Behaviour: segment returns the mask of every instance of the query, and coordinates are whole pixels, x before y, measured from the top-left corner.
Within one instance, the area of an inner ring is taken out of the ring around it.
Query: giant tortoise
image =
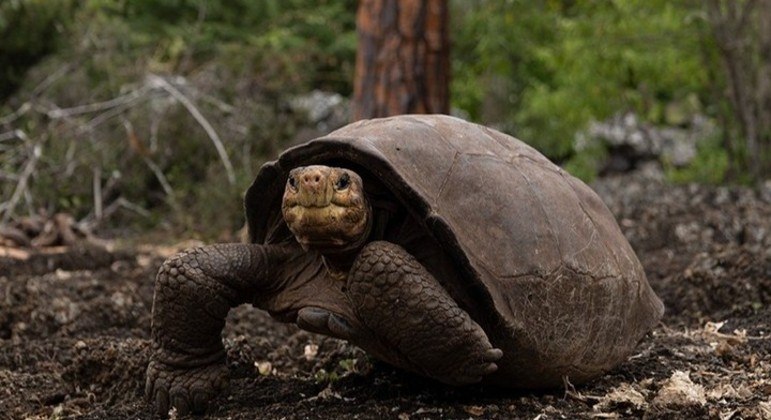
[[[591,189],[519,140],[491,129],[443,115],[412,115],[355,122],[328,135],[290,149],[263,166],[244,198],[250,243],[212,245],[185,251],[167,260],[157,274],[152,320],[153,353],[147,371],[146,394],[160,413],[174,405],[181,412],[205,410],[209,401],[227,385],[227,374],[221,334],[229,308],[248,302],[282,321],[296,323],[300,328],[350,341],[386,363],[453,385],[488,383],[504,387],[541,388],[586,381],[621,363],[663,314],[663,305],[650,287],[638,259],[607,208]]]

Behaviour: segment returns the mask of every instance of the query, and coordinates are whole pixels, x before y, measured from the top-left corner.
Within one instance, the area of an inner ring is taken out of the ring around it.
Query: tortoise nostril
[[[318,187],[321,182],[322,178],[320,174],[316,173],[317,174],[310,173],[312,174],[304,174],[301,179],[302,179],[302,184],[307,187],[315,188]]]

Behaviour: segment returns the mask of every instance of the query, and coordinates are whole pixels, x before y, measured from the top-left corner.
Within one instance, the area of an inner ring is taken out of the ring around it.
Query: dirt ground
[[[771,183],[762,191],[735,187],[669,186],[638,175],[603,179],[594,186],[610,206],[645,267],[649,280],[668,308],[662,323],[640,343],[636,353],[627,362],[592,383],[540,392],[517,392],[481,387],[449,388],[395,370],[372,360],[352,346],[274,322],[266,314],[244,306],[231,312],[225,334],[231,377],[230,392],[216,402],[210,418],[252,419],[257,418],[518,418],[541,419],[574,418],[771,418]],[[154,273],[170,249],[145,246],[116,254],[83,247],[61,257],[37,256],[23,264],[12,264],[8,258],[0,258],[0,418],[58,419],[151,418],[143,398],[144,372],[148,360],[150,315]]]

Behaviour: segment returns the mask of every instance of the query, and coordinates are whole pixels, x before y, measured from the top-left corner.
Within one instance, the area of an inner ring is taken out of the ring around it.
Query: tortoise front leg
[[[456,303],[442,286],[416,259],[400,246],[386,242],[374,242],[367,245],[359,255],[351,270],[348,283],[348,292],[359,321],[365,326],[369,333],[363,342],[356,343],[376,356],[398,367],[433,378],[441,382],[453,385],[476,383],[497,369],[496,363],[502,356],[502,351],[493,347],[483,329]]]
[[[277,248],[251,244],[220,244],[187,250],[166,260],[157,274],[152,315],[152,353],[147,371],[145,394],[159,414],[165,415],[170,407],[176,407],[180,413],[205,411],[209,401],[227,386],[227,372],[221,334],[229,309],[240,304],[254,301],[257,293],[271,293],[265,282],[269,279],[269,266],[283,258]]]

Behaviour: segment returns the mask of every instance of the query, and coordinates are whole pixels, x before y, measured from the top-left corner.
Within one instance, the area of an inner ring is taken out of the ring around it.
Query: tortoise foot
[[[145,392],[146,397],[154,406],[157,413],[165,418],[171,408],[176,408],[178,414],[186,414],[190,413],[199,414],[204,413],[207,409],[210,401],[225,389],[228,383],[228,373],[225,364],[220,362],[192,368],[176,368],[159,361],[151,361],[147,370]]]
[[[372,339],[357,344],[384,360],[397,366],[451,385],[460,385],[480,382],[486,376],[496,371],[498,367],[496,363],[504,355],[500,349],[493,348],[484,330],[457,304],[443,287],[419,262],[400,246],[386,242],[372,242],[364,248],[354,264],[349,277],[348,292],[360,321],[369,331]]]
[[[438,370],[427,373],[441,382],[453,385],[462,385],[480,383],[484,377],[498,371],[497,363],[503,356],[502,350],[493,347],[481,327],[463,312],[464,316],[456,315],[457,318],[463,318],[461,324],[457,325],[458,319],[454,320],[455,325],[447,329],[444,336],[436,337],[431,340],[441,343],[446,347],[435,350],[424,355],[420,353],[418,360],[426,358],[429,362],[422,362],[427,365],[435,358],[445,361]]]

